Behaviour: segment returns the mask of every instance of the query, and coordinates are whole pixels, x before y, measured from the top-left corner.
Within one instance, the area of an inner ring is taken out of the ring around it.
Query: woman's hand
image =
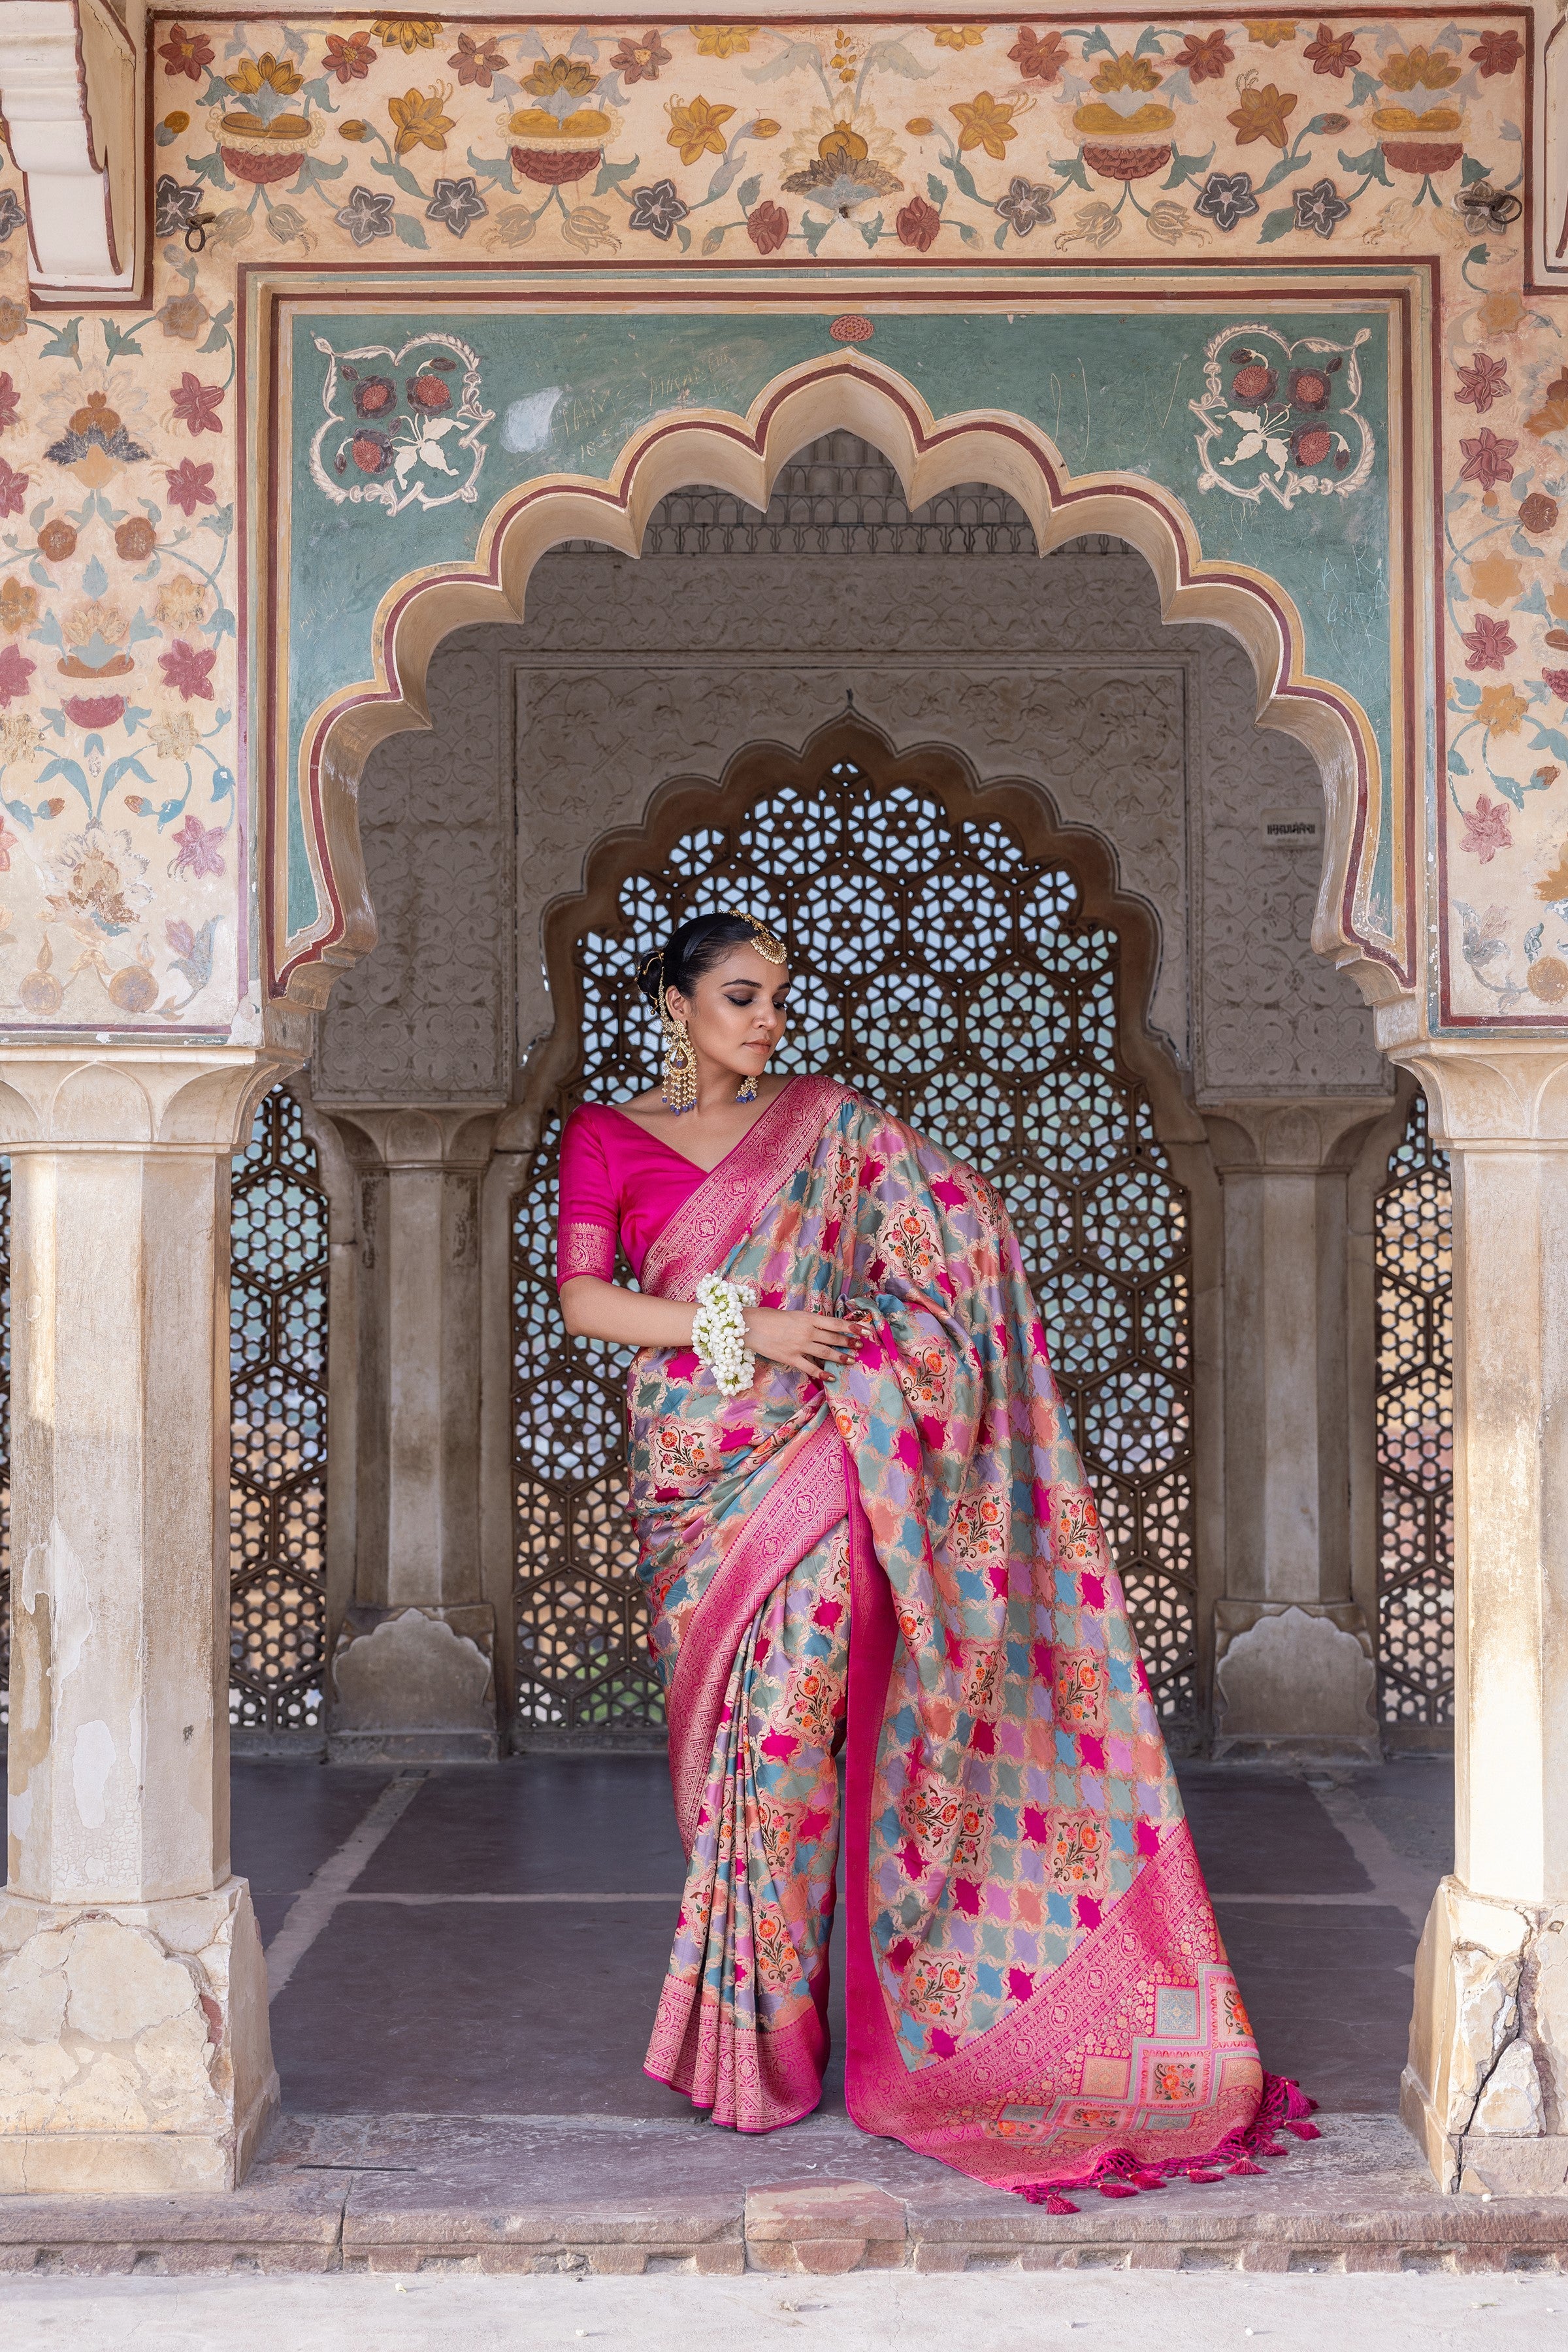
[[[825,1370],[836,1363],[853,1360],[861,1341],[858,1326],[846,1319],[809,1311],[752,1308],[746,1310],[745,1321],[750,1347],[758,1355],[821,1381]]]

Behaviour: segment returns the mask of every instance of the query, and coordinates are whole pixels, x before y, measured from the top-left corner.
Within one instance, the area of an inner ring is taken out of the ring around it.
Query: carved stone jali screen
[[[793,974],[790,1028],[774,1067],[827,1072],[857,1087],[993,1179],[1007,1198],[1163,1717],[1175,1728],[1195,1711],[1195,1589],[1192,1449],[1192,1291],[1188,1202],[1155,1136],[1148,1092],[1118,1042],[1128,961],[1118,928],[1096,911],[1069,843],[1031,842],[1026,825],[979,814],[966,785],[885,785],[842,760],[812,782],[766,788],[718,823],[698,824],[622,879],[614,916],[572,948],[581,1003],[581,1058],[554,1105],[512,1216],[519,1730],[554,1738],[629,1736],[661,1718],[626,1508],[623,1387],[629,1352],[565,1336],[553,1288],[554,1200],[561,1122],[579,1099],[617,1100],[658,1080],[658,1032],[635,983],[636,961],[690,913],[733,907],[758,913],[786,939]]]
[[[1425,1097],[1415,1094],[1404,1136],[1392,1153],[1376,1206],[1376,1413],[1379,1521],[1377,1661],[1382,1718],[1388,1724],[1445,1724],[1452,1721],[1454,1687],[1452,1405],[1451,1192],[1447,1155],[1432,1142]]]
[[[326,1629],[326,1482],[329,1207],[297,1099],[281,1087],[262,1100],[246,1151],[235,1158],[231,1202],[230,1720],[236,1727],[272,1732],[310,1730],[322,1723],[322,1671]]]

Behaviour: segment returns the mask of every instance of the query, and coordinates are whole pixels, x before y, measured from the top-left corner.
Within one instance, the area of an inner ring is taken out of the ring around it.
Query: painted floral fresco
[[[20,181],[0,187],[0,1014],[5,1026],[250,1033],[247,820],[234,665],[236,591],[235,301],[237,265],[273,257],[374,268],[419,257],[452,268],[518,260],[1016,265],[1057,257],[1257,259],[1435,256],[1443,267],[1441,412],[1447,768],[1440,782],[1456,1015],[1568,1020],[1568,352],[1552,298],[1526,298],[1521,226],[1527,21],[1523,16],[1068,22],[606,26],[342,15],[319,19],[157,18],[153,26],[156,253],[149,312],[28,311]],[[1205,460],[1215,482],[1288,502],[1362,462],[1351,378],[1294,362],[1254,332],[1210,353]],[[464,352],[432,347],[342,386],[342,425],[320,459],[333,482],[393,503],[463,476]]]

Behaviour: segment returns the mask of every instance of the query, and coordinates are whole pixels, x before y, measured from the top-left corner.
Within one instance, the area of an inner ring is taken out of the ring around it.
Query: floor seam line
[[[429,1777],[423,1769],[401,1773],[379,1792],[347,1839],[324,1863],[295,1900],[265,1953],[270,2002],[275,2001],[288,1984],[299,1964],[330,1922],[337,1907]]]

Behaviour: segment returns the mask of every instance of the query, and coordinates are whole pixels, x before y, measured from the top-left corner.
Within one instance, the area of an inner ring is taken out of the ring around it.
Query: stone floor
[[[1193,1763],[1181,1769],[1194,1830],[1268,2065],[1300,2079],[1321,2103],[1322,2136],[1253,2177],[1112,2201],[1087,2196],[1079,2214],[1051,2216],[855,2130],[835,2073],[818,2115],[786,2132],[752,2139],[713,2130],[640,2070],[678,1902],[681,1864],[661,1759],[533,1759],[408,1772],[255,1760],[234,1767],[234,1863],[251,1881],[272,1977],[272,2032],[286,2110],[244,2189],[226,2200],[0,2200],[0,2270],[547,2270],[577,2272],[1113,2267],[1383,2270],[1568,2265],[1568,2210],[1560,2205],[1438,2198],[1394,2116],[1418,1929],[1448,1855],[1452,1776],[1435,1759],[1312,1773]]]

